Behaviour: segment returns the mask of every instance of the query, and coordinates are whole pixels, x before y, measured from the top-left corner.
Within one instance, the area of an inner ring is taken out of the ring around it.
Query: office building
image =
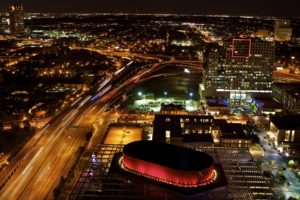
[[[296,113],[300,113],[300,84],[296,83],[277,83],[273,85],[273,94],[272,92],[273,98],[274,100],[282,104],[284,108],[290,112]]]
[[[292,30],[290,20],[287,20],[279,19],[275,21],[274,36],[276,41],[290,41],[292,37]]]
[[[267,42],[259,40],[245,39],[233,39],[228,41],[225,41],[223,47],[219,49],[214,49],[209,52],[208,67],[205,71],[205,96],[222,96],[230,99],[231,103],[242,103],[250,100],[254,97],[270,96],[272,89],[272,75],[273,63],[275,52],[275,47],[274,43]]]
[[[197,115],[169,115],[157,114],[153,122],[153,140],[156,141],[163,142],[180,145],[191,146],[199,145],[206,146],[238,147],[249,148],[252,143],[252,139],[250,133],[246,130],[242,124],[232,123],[227,123],[227,121],[220,120],[214,119],[214,117],[205,115],[201,116]]]
[[[24,13],[23,6],[22,4],[13,4],[9,7],[9,11],[10,27],[10,31],[11,35],[17,36],[19,35],[23,35],[25,31],[24,17]]]
[[[5,32],[6,25],[4,19],[2,15],[0,13],[0,35],[4,34]]]
[[[214,118],[211,116],[175,115],[169,115],[159,114],[155,116],[153,123],[153,140],[163,142],[174,144],[179,144],[179,145],[192,143],[193,144],[204,145],[208,146],[213,145],[212,126]]]

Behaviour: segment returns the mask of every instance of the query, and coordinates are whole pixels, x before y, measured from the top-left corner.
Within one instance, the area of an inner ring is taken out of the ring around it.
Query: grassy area
[[[156,113],[160,112],[161,103],[162,104],[172,104],[181,105],[186,108],[187,111],[189,112],[193,112],[197,111],[198,106],[198,102],[194,100],[186,100],[170,98],[149,99],[148,99],[144,98],[146,99],[140,99],[132,101],[126,105],[129,111],[146,112],[152,112]]]

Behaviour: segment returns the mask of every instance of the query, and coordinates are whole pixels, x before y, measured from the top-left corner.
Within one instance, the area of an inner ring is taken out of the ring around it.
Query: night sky
[[[0,12],[7,11],[8,5],[12,2],[20,2],[24,4],[26,12],[115,12],[138,13],[168,13],[191,14],[219,14],[242,15],[257,15],[280,16],[300,16],[300,0],[25,0],[21,1],[15,0],[0,0]]]

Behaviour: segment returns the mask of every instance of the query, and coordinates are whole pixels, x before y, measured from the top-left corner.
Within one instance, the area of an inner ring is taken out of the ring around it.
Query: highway
[[[273,80],[276,82],[300,82],[300,75],[292,74],[293,73],[288,73],[281,71],[273,71]]]
[[[94,52],[98,53],[102,55],[105,55],[119,57],[134,57],[139,58],[145,60],[149,60],[159,62],[157,63],[167,62],[170,64],[183,64],[188,65],[191,67],[200,68],[198,67],[202,68],[203,64],[203,61],[180,60],[176,60],[175,58],[171,56],[155,55],[149,55],[134,53],[123,51],[104,50],[86,47],[80,47],[74,46],[70,49],[75,50],[85,50]]]
[[[98,88],[94,88],[88,95],[81,97],[81,99],[70,105],[70,107],[56,116],[40,131],[33,137],[17,155],[10,164],[4,173],[1,174],[0,181],[1,190],[0,191],[0,200],[33,199],[53,199],[53,190],[60,181],[61,177],[66,175],[76,158],[76,153],[79,147],[85,143],[85,135],[92,127],[95,121],[105,114],[105,110],[123,93],[130,87],[135,86],[155,72],[170,64],[171,63],[156,63],[149,67],[139,69],[123,82],[111,82],[112,78],[108,77]],[[14,170],[15,172],[4,185],[5,181]],[[92,97],[96,94],[97,98]],[[89,149],[93,145],[89,145]]]
[[[75,158],[79,147],[83,145],[85,141],[85,134],[89,131],[97,117],[106,108],[105,106],[100,109],[93,105],[82,106],[81,108],[79,103],[78,107],[72,109],[47,126],[36,137],[40,136],[40,138],[30,151],[23,158],[19,168],[1,191],[0,195],[0,199],[52,199],[52,191],[57,183],[59,183],[61,175],[66,174],[71,166]]]

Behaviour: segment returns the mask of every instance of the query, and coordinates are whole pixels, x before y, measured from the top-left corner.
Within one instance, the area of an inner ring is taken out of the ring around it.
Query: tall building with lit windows
[[[275,39],[275,40],[280,41],[287,41],[291,40],[292,36],[292,30],[290,20],[280,19],[279,19],[275,21],[274,35]]]
[[[11,35],[20,35],[24,34],[25,30],[24,17],[24,12],[23,5],[21,4],[12,4],[9,8],[10,27],[10,31]]]
[[[4,34],[5,30],[5,24],[3,18],[3,17],[0,12],[0,35],[3,34]]]
[[[211,50],[208,59],[208,66],[205,72],[205,96],[221,96],[229,98],[233,102],[243,102],[257,96],[271,96],[272,90],[272,76],[273,62],[275,54],[275,47],[274,43],[257,40],[245,39],[234,39],[224,42],[223,48]]]

